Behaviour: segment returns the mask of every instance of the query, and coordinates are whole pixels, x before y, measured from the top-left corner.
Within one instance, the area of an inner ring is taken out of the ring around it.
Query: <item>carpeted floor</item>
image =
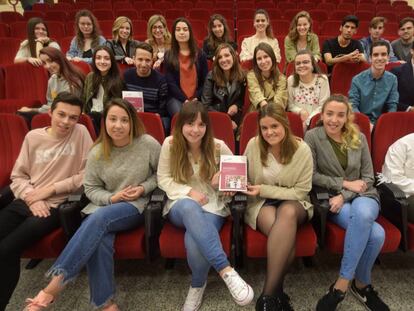
[[[116,277],[117,287],[116,300],[122,311],[149,310],[180,310],[187,293],[190,280],[189,271],[185,261],[178,261],[173,270],[165,270],[164,261],[161,259],[153,264],[149,264],[144,261],[116,261]],[[285,282],[285,290],[291,296],[295,311],[314,310],[319,297],[324,294],[337,275],[340,261],[340,256],[323,252],[315,255],[313,268],[306,268],[299,259],[294,264]],[[389,304],[391,310],[409,311],[414,310],[414,252],[399,253],[382,255],[380,264],[375,266],[373,274],[373,283],[383,299]],[[47,283],[44,274],[54,261],[46,260],[33,270],[22,270],[21,278],[7,311],[23,310],[25,298],[33,296]],[[254,310],[254,304],[243,308],[239,307],[233,302],[227,289],[216,273],[211,271],[201,310],[207,311],[242,310]],[[69,285],[50,310],[68,311],[70,310],[83,311],[94,310],[89,304],[89,293],[86,273],[84,271],[74,283]],[[264,278],[266,264],[265,260],[249,260],[245,268],[239,272],[254,288],[256,299],[260,293]],[[347,311],[365,310],[352,295],[348,294],[338,310]],[[22,265],[26,264],[28,260],[23,260]]]

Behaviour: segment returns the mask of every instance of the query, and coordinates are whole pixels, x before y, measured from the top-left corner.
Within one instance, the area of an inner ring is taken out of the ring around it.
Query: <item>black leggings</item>
[[[30,210],[27,205],[23,200],[17,199],[5,207],[0,210],[0,303],[0,311],[4,311],[11,297],[19,279],[20,273],[20,256],[23,251],[37,241],[52,231],[60,226],[57,208],[51,208],[51,215],[45,218],[35,217]]]

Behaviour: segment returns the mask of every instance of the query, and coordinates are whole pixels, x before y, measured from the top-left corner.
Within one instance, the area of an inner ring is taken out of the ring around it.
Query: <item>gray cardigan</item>
[[[111,156],[109,160],[105,160],[100,156],[102,144],[95,145],[91,150],[88,156],[85,173],[84,181],[85,193],[91,202],[81,211],[86,214],[91,214],[100,207],[111,204],[110,199],[114,194],[130,185],[135,186],[140,185],[144,187],[144,194],[135,201],[128,201],[132,204],[141,212],[149,201],[149,193],[157,187],[157,168],[161,146],[152,136],[145,134],[138,138],[134,139],[132,143],[124,147],[112,147]]]
[[[313,184],[317,185],[342,194],[345,202],[349,201],[359,196],[371,197],[379,202],[379,197],[377,191],[373,186],[374,182],[374,176],[373,167],[369,150],[365,136],[360,133],[361,146],[357,149],[348,149],[348,161],[346,170],[344,171],[338,160],[336,155],[329,141],[323,126],[320,126],[308,131],[305,136],[305,140],[311,149],[314,163]],[[367,191],[362,194],[360,194],[344,189],[342,185],[344,179],[351,181],[360,179],[366,182],[367,186]]]

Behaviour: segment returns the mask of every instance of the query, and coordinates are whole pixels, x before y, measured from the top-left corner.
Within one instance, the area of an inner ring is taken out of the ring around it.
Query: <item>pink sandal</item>
[[[49,307],[54,301],[54,297],[50,294],[47,293],[42,290],[35,296],[37,297],[25,299],[27,304],[24,310],[25,311],[38,311],[43,310]]]

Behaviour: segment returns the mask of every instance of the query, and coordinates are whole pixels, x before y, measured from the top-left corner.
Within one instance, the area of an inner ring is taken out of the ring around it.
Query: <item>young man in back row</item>
[[[70,193],[74,192],[82,186],[87,155],[92,144],[92,140],[87,130],[84,126],[77,123],[83,108],[83,103],[81,99],[67,92],[62,92],[54,99],[49,113],[51,117],[51,126],[32,130],[26,136],[11,174],[12,183],[10,187],[16,199],[6,206],[0,206],[0,311],[5,309],[19,280],[20,272],[20,256],[25,249],[60,226],[57,206],[66,200]]]
[[[334,65],[338,63],[347,62],[357,63],[362,61],[366,61],[364,54],[363,48],[361,43],[357,40],[351,38],[356,34],[359,23],[359,21],[357,17],[353,15],[349,15],[344,18],[340,27],[340,35],[334,38],[326,40],[323,45],[322,54],[325,62],[328,66],[329,73],[331,72]]]

